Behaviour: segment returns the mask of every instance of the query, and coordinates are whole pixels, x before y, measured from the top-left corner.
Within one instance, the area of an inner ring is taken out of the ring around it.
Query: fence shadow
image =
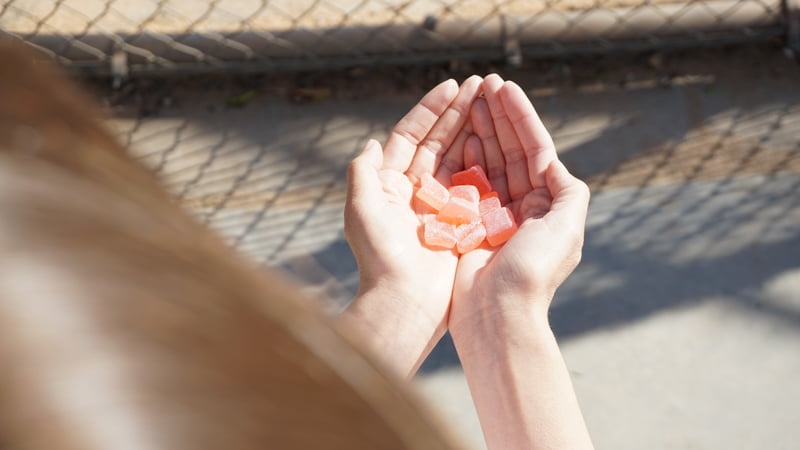
[[[773,56],[756,62],[778,70],[781,76],[740,67],[753,63],[747,58],[705,69],[706,81],[636,89],[626,86],[605,90],[564,89],[534,98],[559,143],[562,160],[594,188],[583,262],[558,292],[551,309],[551,323],[560,340],[568,339],[598,330],[629,324],[658,313],[715,298],[779,320],[800,323],[797,312],[764,300],[763,287],[772,279],[798,266],[800,247],[800,140],[800,91],[796,89],[796,67],[776,64]],[[130,114],[119,124],[118,133],[147,163],[156,168],[187,207],[255,261],[287,271],[307,285],[310,293],[334,300],[327,307],[338,310],[357,292],[357,266],[341,234],[346,166],[369,137],[382,138],[418,96],[377,94],[369,98],[296,104],[259,93],[240,107],[225,106],[243,91],[200,84],[167,92],[171,105],[149,119]],[[423,373],[459,363],[451,341],[446,337],[423,366]],[[525,77],[516,72],[508,78]]]
[[[753,73],[740,77],[718,72],[714,83],[677,88],[656,88],[652,91],[585,95],[567,106],[568,112],[551,121],[557,137],[562,123],[606,110],[605,126],[562,154],[565,163],[588,181],[593,191],[582,263],[558,291],[550,311],[551,326],[561,341],[599,330],[624,326],[671,309],[690,307],[709,300],[725,301],[726,305],[800,327],[800,311],[769,298],[768,286],[782,275],[800,267],[800,123],[800,99],[793,79],[773,79],[771,88],[761,88],[755,96],[740,87],[760,78]],[[423,373],[459,363],[451,339],[442,340],[422,369]],[[625,96],[639,96],[638,102],[627,102]],[[559,109],[541,98],[539,104]],[[797,67],[789,67],[790,73],[797,73]]]

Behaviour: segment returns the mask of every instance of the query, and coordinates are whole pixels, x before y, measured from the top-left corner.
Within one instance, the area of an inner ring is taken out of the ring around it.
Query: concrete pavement
[[[555,81],[537,66],[507,74],[529,91],[552,133],[564,162],[593,187],[583,262],[557,293],[550,318],[559,339],[593,438],[598,449],[797,449],[796,429],[800,416],[800,198],[800,68],[776,51],[761,48],[670,57],[666,64],[619,64],[594,72],[591,65],[568,68],[568,81]],[[289,101],[281,81],[259,85],[256,97],[240,108],[225,108],[226,100],[242,91],[226,85],[177,84],[159,98],[157,115],[141,119],[130,101],[121,102],[111,126],[150,164],[159,169],[172,190],[198,215],[254,260],[285,269],[307,284],[309,291],[334,300],[325,304],[335,311],[357,290],[357,268],[341,233],[346,166],[369,136],[381,138],[435,79],[407,89],[383,89],[380,80],[362,85],[345,79],[328,100],[298,105]],[[430,357],[417,380],[420,388],[474,449],[484,448],[478,423],[452,344],[446,338]],[[336,93],[341,86],[350,86],[347,95]]]

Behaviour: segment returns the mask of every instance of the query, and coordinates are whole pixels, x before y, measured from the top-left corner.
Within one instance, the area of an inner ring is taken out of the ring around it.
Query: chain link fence
[[[136,0],[2,0],[0,11],[0,33],[21,40],[47,54],[75,72],[91,75],[127,75],[170,73],[283,71],[338,68],[382,64],[421,64],[456,60],[521,62],[521,58],[710,45],[755,41],[788,35],[791,22],[786,12],[794,0],[328,0]]]
[[[311,70],[395,64],[422,64],[455,61],[504,61],[514,63],[526,58],[717,45],[788,38],[796,27],[789,12],[798,0],[437,0],[134,0],[0,0],[0,34],[26,42],[78,74],[119,77],[164,74]],[[348,88],[385,94],[393,91],[392,80],[361,76],[318,84],[281,86],[274,76],[266,86],[217,87],[215,77],[201,77],[189,87],[172,80],[137,80],[110,94],[119,139],[161,176],[166,185],[188,210],[220,233],[243,254],[264,265],[282,267],[323,296],[345,303],[357,290],[359,272],[342,236],[346,166],[369,137],[383,138],[410,104],[386,101],[372,106],[359,101],[335,103],[309,101],[300,106],[291,103],[295,97],[337,97]],[[629,66],[607,75],[601,83],[592,71],[592,86],[572,100],[582,102],[579,110],[545,113],[547,125],[553,132],[567,164],[597,192],[627,192],[632,206],[609,201],[608,212],[624,207],[625,213],[608,219],[611,229],[620,228],[619,240],[638,222],[665,220],[679,230],[695,230],[693,222],[670,222],[648,204],[668,204],[694,195],[699,204],[713,202],[718,192],[732,191],[739,173],[789,178],[800,171],[797,137],[800,121],[793,85],[787,82],[781,95],[741,109],[713,93],[714,85],[704,79],[773,65],[774,60],[743,57],[732,61],[722,58],[725,68],[700,68],[712,52],[700,52],[682,67],[670,68],[678,75],[665,81],[688,95],[686,103],[696,108],[690,127],[660,125],[675,120],[660,113],[662,108],[642,108],[616,103],[620,96],[603,90],[622,85],[641,90],[663,85],[660,73],[631,76]],[[796,182],[775,194],[767,182],[752,189],[752,199],[774,195],[783,203],[796,198]],[[735,211],[731,219],[696,226],[714,231],[714,225],[723,224],[737,232],[748,211]],[[643,139],[631,144],[618,136],[640,121]],[[563,80],[567,71],[560,63],[537,75]],[[669,92],[652,88],[655,104],[672,102]],[[650,191],[672,187],[676,193],[654,202]],[[642,246],[669,246],[656,232]],[[717,190],[695,192],[695,183],[720,183]],[[544,103],[556,97],[545,87],[533,96]],[[683,219],[699,207],[692,204],[675,216]],[[609,118],[595,129],[588,126],[600,116]],[[411,84],[427,87],[433,80]]]

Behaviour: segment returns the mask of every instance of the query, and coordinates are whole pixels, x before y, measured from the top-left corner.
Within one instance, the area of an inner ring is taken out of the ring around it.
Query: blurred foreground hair
[[[276,275],[246,263],[210,231],[192,220],[164,191],[154,176],[127,154],[101,126],[93,107],[57,70],[21,49],[0,41],[0,281],[0,450],[135,449],[451,449],[449,442],[400,383],[376,369],[371,359],[354,347],[354,337],[334,326],[307,301],[298,299],[297,289]]]

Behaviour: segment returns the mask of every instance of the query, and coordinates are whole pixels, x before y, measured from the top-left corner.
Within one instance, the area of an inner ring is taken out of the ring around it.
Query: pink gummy
[[[492,191],[492,187],[485,172],[481,166],[475,165],[466,170],[456,173],[451,176],[451,181],[453,185],[472,185],[476,187],[481,195]]]
[[[481,218],[486,229],[486,239],[491,246],[498,246],[506,242],[517,230],[517,226],[512,213],[507,207],[503,207],[488,213]]]
[[[481,217],[493,211],[502,207],[499,197],[495,192],[495,196],[487,195],[482,198],[479,203],[479,213]]]
[[[480,199],[480,194],[476,186],[468,185],[459,185],[457,186],[453,186],[447,190],[449,191],[450,198],[456,197],[461,198],[470,202],[478,203]]]
[[[443,206],[447,203],[450,195],[445,187],[429,174],[427,173],[422,175],[420,188],[416,191],[416,197],[424,203],[437,211],[441,210]]]
[[[436,220],[435,218],[431,217],[426,220],[424,227],[424,238],[425,244],[431,247],[440,247],[450,249],[454,247],[457,243],[455,235],[456,228],[454,225]]]
[[[418,218],[419,218],[422,225],[428,224],[427,223],[432,220],[435,220],[436,216],[436,213],[421,213],[423,214],[418,214]]]
[[[457,240],[457,249],[460,254],[466,253],[480,246],[486,236],[486,230],[482,223],[478,221],[457,226],[455,232],[455,236]]]

